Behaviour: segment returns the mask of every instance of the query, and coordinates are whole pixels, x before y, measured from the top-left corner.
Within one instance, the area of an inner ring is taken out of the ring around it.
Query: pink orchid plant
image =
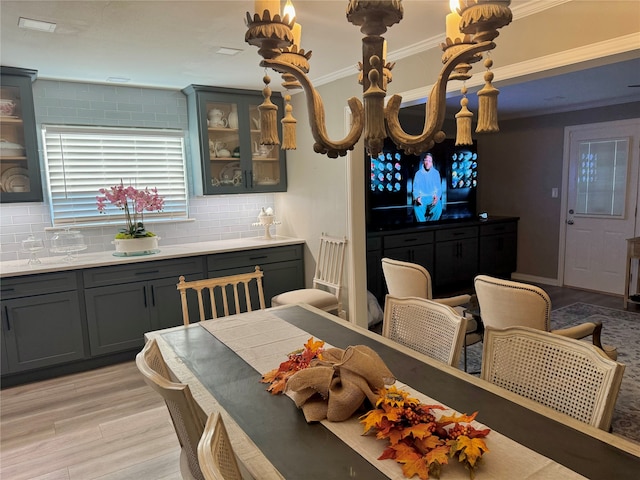
[[[104,196],[96,196],[97,208],[100,213],[104,213],[108,202],[120,209],[124,211],[126,228],[121,229],[116,238],[135,238],[155,236],[155,234],[145,230],[143,222],[143,211],[161,211],[164,206],[164,200],[158,193],[156,188],[137,189],[132,186],[125,187],[121,180],[121,184],[113,186],[108,189],[102,188],[98,191]]]

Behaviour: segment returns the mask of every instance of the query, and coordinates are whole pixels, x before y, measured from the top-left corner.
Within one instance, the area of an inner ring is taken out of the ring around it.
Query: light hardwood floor
[[[5,480],[179,480],[179,445],[166,408],[161,398],[146,386],[133,361],[86,372],[5,389],[0,392],[0,479]],[[554,309],[576,302],[586,302],[622,310],[622,298],[565,288],[542,286],[550,295]]]
[[[1,391],[0,448],[0,477],[4,480],[88,480],[92,479],[109,480],[179,480],[179,445],[167,410],[162,399],[145,384],[133,361],[87,372],[5,389]]]

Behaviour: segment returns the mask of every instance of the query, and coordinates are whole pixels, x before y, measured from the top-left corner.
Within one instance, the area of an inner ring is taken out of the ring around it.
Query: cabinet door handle
[[[257,260],[261,260],[269,257],[267,255],[263,255],[261,256],[248,257],[250,258],[248,259],[252,261]]]
[[[413,238],[408,238],[410,239],[405,239],[404,241],[405,243],[410,242],[414,242],[418,240],[419,239]]]
[[[147,299],[147,288],[145,287],[143,287],[143,292],[144,306],[146,307],[148,306]]]
[[[159,270],[151,270],[149,271],[135,272],[135,275],[143,275],[154,274],[159,273]]]
[[[155,306],[155,290],[153,285],[151,285],[151,296],[152,306]]]
[[[247,181],[248,183],[250,188],[253,188],[253,175],[252,170],[249,170],[247,176]]]
[[[11,329],[11,325],[9,319],[9,314],[8,307],[6,304],[4,307],[6,323],[7,327],[7,331],[10,331]]]
[[[1,288],[0,291],[1,293],[10,292],[14,291],[16,289],[13,287],[9,287],[5,288]]]

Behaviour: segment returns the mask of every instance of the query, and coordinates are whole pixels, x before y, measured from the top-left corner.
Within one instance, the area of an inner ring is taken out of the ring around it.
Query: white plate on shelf
[[[232,181],[236,176],[242,175],[242,171],[240,167],[240,162],[230,162],[223,167],[218,178],[222,181]]]
[[[267,179],[262,179],[264,180],[259,180],[255,183],[258,185],[275,185],[279,184],[279,180]]]
[[[6,184],[2,187],[8,192],[29,192],[29,177],[24,175],[13,175],[8,178]]]
[[[20,190],[21,186],[26,188],[28,191],[29,183],[28,169],[19,167],[12,167],[4,171],[0,177],[0,182],[4,191],[7,192],[24,191],[26,190]]]

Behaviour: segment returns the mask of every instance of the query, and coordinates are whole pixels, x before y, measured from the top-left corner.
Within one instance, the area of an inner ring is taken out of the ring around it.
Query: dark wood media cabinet
[[[480,273],[508,279],[517,267],[517,229],[518,217],[490,217],[485,220],[474,220],[445,224],[431,225],[377,232],[368,232],[367,237],[367,278],[368,290],[372,292],[383,306],[386,292],[380,260],[384,257],[420,264],[431,273],[434,297],[465,291],[470,293],[473,289],[473,278]]]

